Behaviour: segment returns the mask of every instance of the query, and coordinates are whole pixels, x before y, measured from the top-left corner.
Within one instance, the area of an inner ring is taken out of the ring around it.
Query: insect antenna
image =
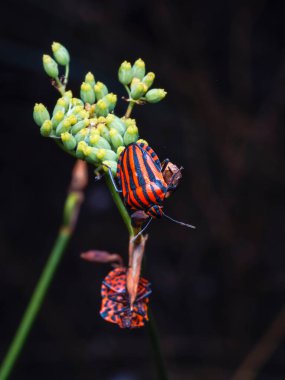
[[[176,220],[172,218],[164,213],[163,212],[163,216],[176,223],[184,226],[189,228],[196,229],[196,227],[190,224],[187,224]]]
[[[136,240],[136,238],[142,234],[147,228],[153,219],[151,216],[150,219],[141,231],[136,235],[132,238],[132,241]]]

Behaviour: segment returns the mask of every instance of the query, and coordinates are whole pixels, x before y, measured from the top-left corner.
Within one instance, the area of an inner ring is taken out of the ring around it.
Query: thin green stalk
[[[6,380],[9,376],[22,349],[36,317],[41,306],[57,267],[68,243],[71,235],[70,231],[63,229],[60,232],[57,238],[52,251],[43,271],[28,305],[12,341],[9,349],[4,359],[0,369],[0,380]]]
[[[156,325],[155,320],[150,308],[149,309],[149,322],[147,326],[152,348],[154,361],[156,365],[158,375],[157,380],[169,380],[168,374],[166,369],[165,362],[163,357],[159,338]]]
[[[0,380],[7,380],[24,345],[46,295],[57,268],[62,258],[73,232],[76,222],[80,206],[83,200],[83,189],[86,185],[86,181],[82,173],[82,165],[77,163],[73,172],[70,190],[65,201],[62,225],[60,229],[54,245],[40,277],[35,288],[21,321],[0,368]]]
[[[57,76],[55,79],[55,81],[57,85],[57,89],[63,97],[64,93],[65,95],[65,85],[64,87]]]
[[[131,220],[127,211],[119,195],[114,187],[110,177],[108,173],[105,176],[107,185],[111,193],[113,199],[126,226],[130,236],[134,236],[134,233],[133,228],[131,224]]]
[[[154,318],[150,310],[149,315],[148,331],[153,352],[154,361],[157,369],[158,380],[169,380],[163,357],[161,348],[158,334]],[[128,230],[131,239],[134,235],[134,231],[131,223],[131,219],[119,195],[114,187],[109,175],[107,173],[105,177],[107,185],[112,195],[114,201],[119,211]]]
[[[130,101],[128,105],[128,107],[126,111],[125,116],[127,118],[129,118],[131,114],[135,104],[135,102],[131,100]]]

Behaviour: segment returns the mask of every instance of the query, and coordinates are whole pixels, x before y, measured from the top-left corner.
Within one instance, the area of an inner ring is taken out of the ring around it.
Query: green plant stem
[[[72,235],[80,207],[83,200],[83,189],[86,185],[84,177],[79,177],[79,168],[76,172],[77,165],[74,169],[70,189],[65,201],[62,225],[59,230],[59,232],[54,245],[40,277],[35,288],[21,321],[0,368],[0,380],[7,380],[24,345],[33,324],[36,318],[55,273],[69,241]],[[79,178],[82,178],[81,182],[79,182]]]
[[[126,111],[125,116],[127,118],[129,118],[131,114],[135,104],[135,102],[131,100],[130,101],[128,105],[128,107]]]
[[[68,243],[71,235],[70,231],[64,229],[60,231],[45,267],[39,280],[25,312],[12,341],[9,349],[4,359],[0,369],[0,380],[6,380],[9,376],[22,349],[36,317],[41,306],[46,293],[48,289],[56,269]]]
[[[107,172],[105,176],[107,185],[111,193],[113,199],[125,224],[129,233],[129,234],[133,238],[134,234],[133,228],[131,224],[131,220],[127,211],[119,195],[114,187],[112,182],[108,173]]]
[[[55,81],[57,85],[57,89],[63,97],[64,93],[65,95],[65,85],[64,87],[57,76],[55,79]]]
[[[149,321],[148,326],[147,326],[152,348],[153,353],[154,361],[156,365],[158,377],[158,380],[169,380],[169,378],[166,369],[164,359],[162,353],[159,339],[155,321],[151,310],[149,307]]]

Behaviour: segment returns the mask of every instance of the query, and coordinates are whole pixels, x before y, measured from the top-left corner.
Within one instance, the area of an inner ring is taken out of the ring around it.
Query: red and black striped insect
[[[122,328],[128,328],[130,329],[142,327],[148,319],[147,310],[148,312],[149,295],[151,294],[150,283],[145,279],[141,277],[139,281],[137,296],[133,305],[131,308],[126,287],[126,268],[117,268],[108,273],[102,284],[101,290],[102,300],[102,304],[100,314],[103,318],[109,322],[117,324]]]
[[[166,196],[169,192],[175,190],[177,183],[176,179],[177,175],[182,176],[180,172],[175,173],[169,183],[167,184],[163,176],[163,172],[169,160],[165,160],[162,166],[158,157],[151,147],[143,143],[132,143],[126,147],[119,157],[116,177],[120,188],[115,190],[122,192],[124,202],[132,211],[142,210],[151,218],[150,220],[164,216],[177,223],[184,225],[188,227],[195,228],[194,226],[177,221],[166,215],[163,211],[163,203]]]

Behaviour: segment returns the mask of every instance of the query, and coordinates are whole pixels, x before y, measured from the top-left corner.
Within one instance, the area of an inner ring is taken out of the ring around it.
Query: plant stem
[[[72,179],[69,191],[65,201],[62,226],[60,227],[59,232],[54,245],[40,277],[35,288],[24,314],[0,368],[0,380],[6,380],[9,376],[24,345],[42,304],[61,259],[73,232],[77,219],[78,214],[83,198],[83,188],[86,186],[87,182],[84,170],[86,164],[81,162],[77,162],[73,171]]]
[[[128,107],[126,111],[125,116],[127,118],[129,118],[131,114],[135,104],[135,102],[131,100],[128,105]]]
[[[55,79],[57,85],[57,89],[63,97],[64,94],[65,92],[65,85],[64,87],[57,76]]]
[[[124,222],[131,237],[135,235],[134,234],[133,228],[131,224],[131,220],[127,211],[119,195],[114,187],[112,182],[108,173],[107,172],[105,176],[107,185],[110,191],[114,201]]]
[[[149,317],[148,330],[151,344],[158,377],[158,380],[168,380],[167,372],[163,358],[161,347],[154,318],[150,310],[149,312]],[[119,195],[115,189],[109,175],[107,173],[105,176],[107,185],[112,195],[114,201],[119,211],[128,230],[130,237],[130,250],[139,249],[139,245],[143,244],[143,247],[140,247],[144,250],[145,239],[140,236],[137,240],[139,241],[132,242],[132,238],[134,235],[134,230],[131,223],[131,219]],[[133,252],[129,252],[130,258]],[[143,257],[143,251],[142,254]]]
[[[158,377],[157,379],[160,380],[167,380],[169,379],[165,365],[164,359],[162,353],[159,339],[155,321],[152,313],[150,307],[149,310],[149,316],[148,331],[151,343],[153,354],[154,360],[156,365]]]

